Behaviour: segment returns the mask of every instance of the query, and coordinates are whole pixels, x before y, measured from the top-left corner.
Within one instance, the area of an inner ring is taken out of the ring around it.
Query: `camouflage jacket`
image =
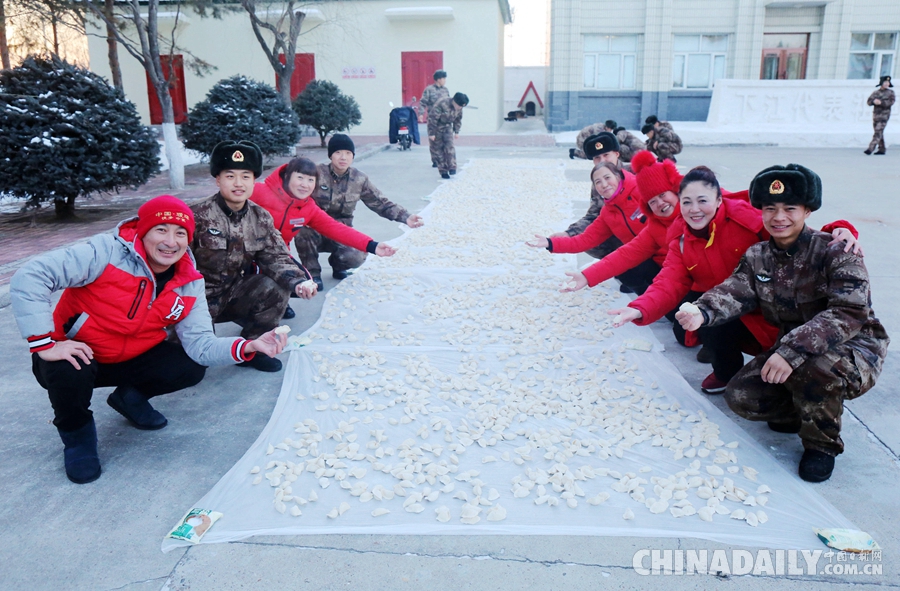
[[[390,201],[373,185],[365,174],[351,166],[342,176],[336,176],[329,163],[317,164],[319,186],[314,198],[318,206],[334,219],[351,227],[356,206],[360,200],[375,213],[384,218],[405,223],[410,215],[406,209]]]
[[[445,86],[439,86],[436,84],[431,84],[424,89],[419,104],[430,110],[437,102],[439,100],[450,96],[449,91]]]
[[[655,153],[661,158],[666,158],[678,154],[682,151],[682,142],[680,137],[672,130],[670,124],[667,128],[663,123],[668,123],[662,121],[660,127],[654,131],[653,137],[647,144],[647,148],[651,151]]]
[[[463,109],[456,109],[452,102],[452,97],[447,97],[437,101],[428,113],[428,131],[429,135],[434,135],[434,132],[444,130],[452,126],[453,134],[458,134],[461,127],[461,123],[463,114]]]
[[[625,129],[620,127],[616,130],[615,134],[620,145],[620,159],[629,163],[636,152],[646,149],[646,144]]]
[[[895,101],[895,93],[889,88],[887,89],[877,88],[870,96],[867,100],[867,104],[874,107],[873,114],[873,119],[885,121],[889,120],[891,108]],[[881,99],[881,105],[874,105],[874,99]]]
[[[583,217],[570,225],[564,232],[570,236],[575,236],[583,233],[586,229],[599,215],[604,203],[599,194],[597,193],[592,184],[591,189],[589,208]]]
[[[836,346],[846,343],[873,367],[880,368],[886,355],[889,339],[884,328],[872,311],[868,273],[861,257],[852,253],[843,253],[843,244],[828,247],[833,236],[805,227],[796,243],[786,250],[777,249],[772,240],[755,244],[748,249],[731,277],[708,291],[694,303],[704,312],[710,326],[720,324],[759,308],[765,320],[780,329],[775,351],[795,369],[813,356],[819,356]]]
[[[263,208],[250,201],[240,211],[234,212],[228,207],[219,193],[191,205],[197,223],[191,248],[197,263],[197,268],[204,277],[206,284],[206,294],[211,316],[215,319],[227,303],[220,300],[233,284],[244,275],[255,273],[258,266],[258,272],[269,277],[286,290],[293,292],[296,285],[308,278],[304,269],[292,259],[279,232],[275,228],[271,215]]]
[[[583,128],[576,137],[575,144],[575,155],[580,158],[586,159],[586,156],[583,150],[583,145],[585,140],[590,137],[604,131],[605,128],[603,123],[596,123]]]

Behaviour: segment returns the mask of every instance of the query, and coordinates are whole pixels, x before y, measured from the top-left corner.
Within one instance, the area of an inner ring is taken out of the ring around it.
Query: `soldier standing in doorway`
[[[420,105],[430,112],[433,106],[440,100],[450,96],[449,91],[446,87],[447,72],[441,69],[433,72],[434,83],[425,88],[420,101]],[[435,151],[433,142],[429,144],[431,154],[432,164],[436,169],[438,160]],[[429,128],[429,136],[434,135]]]
[[[428,119],[428,129],[430,146],[432,151],[432,156],[436,157],[438,168],[442,178],[447,179],[456,172],[457,167],[455,150],[453,141],[457,138],[461,127],[462,109],[468,104],[469,100],[465,94],[457,92],[452,98],[448,97],[440,100],[429,110]]]
[[[878,89],[871,94],[867,101],[867,104],[874,107],[873,114],[873,119],[874,135],[867,149],[863,152],[870,156],[877,147],[876,155],[884,155],[886,151],[883,133],[890,116],[891,108],[895,101],[895,93],[889,89],[893,87],[890,76],[881,76]]]

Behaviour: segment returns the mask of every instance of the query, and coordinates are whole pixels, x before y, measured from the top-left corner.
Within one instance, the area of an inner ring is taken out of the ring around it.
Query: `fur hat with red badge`
[[[766,205],[777,203],[806,206],[811,211],[817,211],[822,206],[822,185],[820,177],[814,172],[804,166],[796,164],[789,164],[785,166],[776,165],[763,170],[751,181],[749,193],[750,201],[755,208],[760,209]]]
[[[217,144],[212,151],[210,158],[210,171],[212,176],[217,176],[224,170],[250,170],[257,179],[262,173],[262,155],[258,146],[251,141],[241,141],[224,141]]]
[[[619,143],[615,135],[605,131],[591,136],[584,140],[583,147],[583,151],[586,158],[590,160],[607,152],[619,152],[620,148]]]

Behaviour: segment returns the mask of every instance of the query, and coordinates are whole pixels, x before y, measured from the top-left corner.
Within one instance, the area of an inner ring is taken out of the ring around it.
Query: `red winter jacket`
[[[674,212],[668,217],[660,218],[653,213],[646,201],[642,201],[641,206],[648,219],[648,223],[634,239],[587,268],[583,271],[589,286],[593,287],[607,280],[631,269],[651,258],[659,265],[663,265],[668,252],[669,243],[683,232],[683,225],[672,223],[681,219],[680,205],[676,204]],[[723,197],[749,201],[749,191],[733,193],[723,190]]]
[[[616,194],[604,203],[597,218],[580,234],[574,236],[548,239],[550,251],[556,253],[579,253],[598,246],[613,235],[626,244],[630,242],[642,231],[648,219],[641,209],[641,200],[634,175],[627,172]]]
[[[280,172],[287,165],[283,165],[270,174],[263,183],[255,183],[251,200],[265,209],[272,215],[276,229],[280,232],[285,242],[288,246],[301,227],[307,226],[318,232],[327,238],[362,251],[366,251],[368,244],[373,241],[370,237],[333,219],[318,206],[313,198],[297,199],[287,194],[283,187]]]
[[[723,281],[731,275],[748,247],[770,236],[763,226],[760,212],[744,201],[737,199],[724,199],[709,227],[710,238],[704,240],[692,234],[681,216],[678,223],[672,225],[681,229],[676,238],[670,242],[668,253],[662,270],[645,293],[627,305],[642,312],[642,318],[634,322],[638,325],[646,325],[656,321],[678,305],[689,291],[705,292]],[[740,318],[764,349],[771,348],[777,337],[778,329],[765,321],[757,310]]]

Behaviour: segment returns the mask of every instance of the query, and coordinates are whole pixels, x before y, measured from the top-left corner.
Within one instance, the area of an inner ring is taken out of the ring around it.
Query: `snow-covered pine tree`
[[[134,105],[104,79],[89,71],[67,63],[54,56],[49,58],[31,56],[16,68],[0,71],[0,165],[0,192],[35,201],[54,200],[58,217],[74,215],[75,199],[79,196],[140,186],[159,171],[159,144],[155,132],[142,124]]]
[[[295,113],[284,104],[280,96],[274,88],[266,84],[238,75],[218,82],[209,92],[204,100],[196,104],[188,114],[188,121],[181,126],[181,133],[185,147],[208,156],[218,142],[228,140],[248,140],[257,144],[264,155],[268,156],[290,152],[300,138],[300,130]]]

